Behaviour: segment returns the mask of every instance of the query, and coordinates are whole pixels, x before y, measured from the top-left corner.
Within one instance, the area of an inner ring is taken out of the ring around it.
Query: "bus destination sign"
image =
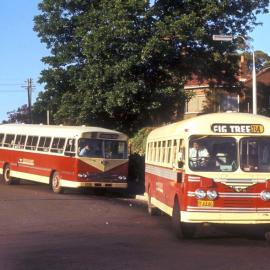
[[[119,135],[118,137],[118,134],[104,133],[100,133],[99,138],[104,139],[118,139]]]
[[[216,123],[211,126],[211,130],[215,133],[263,133],[264,131],[264,126],[260,124],[222,124]]]

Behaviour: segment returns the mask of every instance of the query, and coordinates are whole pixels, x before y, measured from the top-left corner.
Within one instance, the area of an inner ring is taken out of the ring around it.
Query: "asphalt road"
[[[28,270],[51,269],[107,269],[111,270],[132,269],[180,269],[207,269],[230,270],[269,269],[270,255],[270,244],[263,240],[255,239],[250,239],[246,236],[235,236],[207,228],[202,228],[194,240],[177,240],[171,230],[170,221],[167,216],[151,217],[147,214],[145,205],[132,199],[119,198],[115,195],[98,196],[73,192],[61,195],[53,194],[46,185],[26,184],[15,186],[0,185],[0,269]]]

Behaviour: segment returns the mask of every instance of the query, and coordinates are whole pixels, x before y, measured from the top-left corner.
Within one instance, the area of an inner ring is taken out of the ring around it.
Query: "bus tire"
[[[266,231],[264,234],[265,239],[269,244],[270,242],[270,231]]]
[[[7,164],[4,166],[3,173],[3,183],[7,185],[9,185],[13,184],[13,180],[10,174],[11,171],[10,168],[9,164]]]
[[[156,216],[160,214],[160,210],[151,203],[151,196],[149,192],[148,195],[148,214],[151,216]]]
[[[181,217],[178,199],[176,198],[175,198],[172,215],[172,225],[175,235],[180,239],[188,239],[193,237],[196,231],[196,225],[189,223],[185,223],[181,222]]]
[[[53,192],[58,194],[63,193],[63,186],[62,188],[61,183],[60,179],[61,180],[58,172],[56,171],[55,170],[52,174],[51,179],[51,187],[53,191]]]

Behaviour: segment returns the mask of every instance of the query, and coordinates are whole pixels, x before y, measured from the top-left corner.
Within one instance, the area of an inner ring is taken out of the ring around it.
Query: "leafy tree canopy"
[[[235,84],[235,76],[238,70],[237,57],[234,53],[237,48],[237,42],[217,42],[212,40],[212,34],[247,35],[256,25],[256,15],[266,11],[270,0],[243,1],[213,0],[200,1],[186,0],[173,1],[169,0],[158,0],[152,5],[146,0],[43,0],[39,5],[40,15],[36,16],[34,29],[50,51],[50,55],[42,59],[48,67],[42,71],[40,82],[45,84],[45,90],[34,105],[34,113],[43,116],[48,108],[53,112],[53,118],[56,123],[97,125],[120,129],[130,134],[142,127],[169,121],[180,116],[185,99],[183,88],[184,83],[194,72],[201,78],[211,78],[218,83],[222,81],[230,85]]]
[[[256,71],[259,71],[265,68],[270,67],[270,56],[266,53],[262,51],[255,51],[255,61]],[[253,58],[252,53],[245,53],[244,56],[247,61],[248,68],[251,72],[252,70],[253,62]]]
[[[3,121],[3,123],[29,123],[29,110],[27,105],[25,104],[24,104],[15,111],[16,110],[7,113],[8,115],[8,119],[7,121]]]

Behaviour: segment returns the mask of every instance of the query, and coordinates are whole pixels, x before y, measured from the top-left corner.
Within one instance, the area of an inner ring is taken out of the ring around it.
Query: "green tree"
[[[255,51],[255,62],[256,70],[257,72],[261,70],[270,66],[270,56],[266,53],[262,51]],[[245,53],[244,56],[247,62],[248,68],[250,72],[252,71],[253,61],[252,57],[253,58],[251,53]]]
[[[46,43],[52,54],[42,60],[49,67],[42,72],[40,82],[45,83],[45,90],[34,105],[34,111],[43,116],[49,107],[56,123],[101,125],[102,126],[116,128],[131,134],[143,126],[168,122],[181,116],[185,99],[183,88],[185,80],[195,73],[201,78],[212,78],[214,83],[224,82],[229,86],[236,83],[235,76],[238,70],[237,58],[233,53],[237,47],[236,40],[231,43],[217,42],[212,41],[212,35],[221,33],[245,36],[256,24],[256,14],[267,11],[269,0],[249,1],[238,1],[216,0],[198,1],[184,0],[180,1],[158,0],[152,5],[146,0],[43,0],[39,5],[41,14],[35,17],[35,29],[42,42]]]
[[[28,106],[25,104],[24,104],[15,111],[10,112],[6,113],[8,114],[8,120],[3,122],[8,123],[29,123],[29,113]]]

